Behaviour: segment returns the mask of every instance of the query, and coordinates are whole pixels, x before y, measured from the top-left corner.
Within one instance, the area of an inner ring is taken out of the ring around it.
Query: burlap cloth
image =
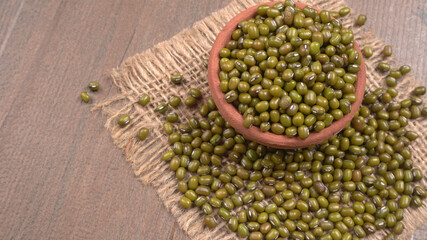
[[[128,59],[118,68],[113,70],[112,77],[113,82],[120,90],[121,94],[98,105],[94,109],[101,109],[108,117],[105,126],[110,132],[115,144],[124,150],[126,159],[131,165],[137,178],[145,184],[153,185],[163,203],[176,219],[182,229],[193,239],[238,239],[237,235],[226,227],[225,221],[221,221],[217,228],[210,230],[203,226],[203,214],[196,206],[184,211],[178,202],[182,195],[177,189],[177,181],[174,173],[168,167],[168,163],[161,160],[161,155],[169,148],[168,139],[162,130],[162,125],[165,121],[164,116],[154,112],[154,108],[158,103],[167,101],[169,96],[178,95],[183,99],[188,93],[189,88],[195,87],[201,90],[206,99],[209,93],[206,75],[207,71],[204,62],[208,55],[216,36],[229,19],[248,7],[267,1],[265,0],[234,0],[226,7],[197,22],[189,29],[184,30],[172,38]],[[367,69],[367,85],[369,89],[375,89],[384,83],[384,77],[374,70],[375,66],[383,60],[381,54],[384,43],[371,32],[366,32],[363,28],[353,27],[357,12],[343,18],[344,26],[353,28],[356,39],[360,46],[372,46],[374,54],[371,58],[366,59]],[[409,128],[415,129],[421,133],[420,137],[410,148],[413,154],[414,166],[420,167],[427,177],[427,168],[424,161],[427,155],[427,144],[425,132],[427,128],[427,119],[410,121]],[[427,221],[427,203],[418,209],[411,208],[407,210],[404,219],[405,231],[398,239],[408,239],[415,229]],[[301,0],[301,2],[317,6],[321,9],[337,10],[346,5],[344,0]],[[417,83],[412,76],[405,76],[398,86],[400,98],[407,97]],[[183,106],[173,110],[184,120],[198,114],[198,107],[190,108]],[[116,121],[119,114],[129,114],[133,120],[126,128],[119,128]],[[186,79],[184,84],[177,86],[170,84],[169,77],[173,73],[181,73]],[[136,132],[142,127],[149,127],[151,131],[149,137],[144,141],[139,141],[135,138]],[[142,107],[136,103],[143,93],[148,93],[151,97],[151,106]],[[379,231],[373,235],[366,239],[382,239],[384,231]],[[425,176],[421,183],[422,187],[427,187]],[[388,62],[394,63],[395,59],[389,58]]]

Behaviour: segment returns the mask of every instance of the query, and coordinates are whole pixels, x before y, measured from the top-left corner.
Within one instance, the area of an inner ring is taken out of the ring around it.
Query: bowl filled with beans
[[[362,101],[366,82],[366,69],[362,54],[354,38],[352,30],[343,27],[340,21],[332,17],[330,13],[305,4],[296,2],[294,6],[269,2],[252,7],[240,13],[229,21],[217,37],[211,51],[208,66],[208,80],[211,93],[220,113],[237,131],[250,140],[272,147],[284,149],[294,149],[318,144],[328,139],[343,129],[352,119],[358,110]]]

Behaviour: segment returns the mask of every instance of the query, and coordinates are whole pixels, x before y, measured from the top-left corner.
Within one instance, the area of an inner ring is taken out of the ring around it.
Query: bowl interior
[[[247,128],[243,127],[243,117],[233,105],[226,102],[224,98],[224,94],[220,88],[220,81],[218,75],[220,71],[219,60],[219,51],[226,46],[231,37],[232,32],[237,28],[238,23],[256,16],[259,4],[240,13],[230,20],[218,35],[211,50],[208,65],[208,82],[212,97],[216,104],[220,113],[230,124],[238,132],[247,138],[267,146],[283,149],[293,149],[306,147],[320,143],[328,139],[343,129],[352,119],[360,107],[363,97],[366,81],[366,68],[363,56],[357,43],[355,43],[354,49],[358,51],[361,58],[361,63],[357,81],[355,83],[355,93],[357,100],[351,106],[351,112],[345,115],[339,120],[335,121],[328,127],[319,132],[310,132],[308,138],[304,139],[297,137],[290,138],[285,135],[278,135],[271,132],[262,132],[258,127],[254,126]],[[319,9],[306,4],[296,2],[296,6],[302,9],[307,5],[319,11]],[[273,6],[276,2],[270,2],[259,5],[267,5]]]

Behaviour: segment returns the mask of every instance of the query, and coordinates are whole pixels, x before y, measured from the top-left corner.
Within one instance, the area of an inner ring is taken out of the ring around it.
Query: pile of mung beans
[[[384,239],[391,240],[403,232],[404,209],[411,206],[420,207],[427,194],[423,188],[415,184],[423,178],[421,170],[413,166],[409,144],[419,137],[416,132],[405,129],[409,120],[426,115],[426,107],[421,111],[420,104],[409,99],[398,102],[393,100],[397,95],[397,91],[392,88],[385,89],[379,88],[370,93],[366,93],[363,105],[348,126],[343,129],[340,133],[319,145],[303,149],[285,150],[270,148],[248,140],[234,130],[224,119],[217,110],[214,102],[211,97],[200,108],[201,118],[192,117],[187,121],[174,125],[170,122],[164,123],[164,132],[169,135],[171,150],[164,153],[162,158],[169,163],[170,170],[175,171],[178,181],[178,190],[185,195],[178,201],[183,208],[198,207],[205,214],[204,223],[209,228],[213,228],[221,221],[226,221],[229,229],[237,233],[239,237],[247,237],[251,239],[334,239],[360,239],[381,229],[385,229],[387,233]],[[419,87],[414,90],[414,95],[425,94],[425,87]]]
[[[406,129],[409,120],[427,116],[427,108],[422,106],[426,88],[422,86],[414,88],[411,96],[401,101],[397,101],[396,81],[411,70],[407,64],[392,72],[389,63],[382,62],[376,68],[384,73],[390,71],[385,80],[387,88],[379,88],[365,93],[363,103],[351,122],[337,135],[318,145],[302,149],[284,150],[270,148],[244,138],[220,115],[212,98],[208,98],[199,108],[200,118],[194,116],[183,121],[168,107],[179,108],[182,102],[179,96],[171,96],[168,101],[157,105],[155,111],[166,116],[163,129],[169,140],[170,150],[161,155],[178,179],[177,190],[183,194],[178,203],[184,208],[198,207],[204,214],[204,223],[207,228],[215,228],[219,221],[225,221],[228,228],[242,238],[253,240],[300,239],[342,240],[361,239],[380,230],[385,230],[384,240],[393,240],[404,231],[404,209],[411,207],[421,207],[427,192],[418,183],[423,180],[422,170],[413,166],[410,144],[419,137],[417,132]],[[342,38],[351,32],[343,29],[338,21],[330,20],[330,16],[336,17],[347,15],[351,9],[344,8],[337,12],[322,12],[318,14],[307,8],[300,10],[292,6],[292,1],[288,0],[271,8],[263,5],[258,11],[259,17],[238,26],[240,31],[235,32],[228,51],[222,49],[222,62],[221,85],[227,92],[226,96],[245,115],[248,126],[252,124],[279,134],[304,137],[298,129],[289,134],[287,129],[305,126],[316,131],[336,120],[337,110],[343,111],[338,116],[345,114],[341,105],[343,100],[353,101],[353,84],[359,58],[352,50],[351,42],[344,46]],[[317,34],[310,26],[315,26],[320,33],[318,41],[325,40],[329,34],[341,39],[337,44],[325,44],[315,47],[317,54],[311,55],[313,41],[309,44],[302,36],[310,31],[311,39]],[[183,102],[188,106],[196,105],[203,98],[199,89],[191,88]],[[125,128],[132,120],[127,114],[119,116],[117,124]],[[149,129],[141,128],[135,136],[142,141],[149,136]],[[171,83],[179,85],[185,80],[179,73],[170,77]],[[137,102],[142,106],[147,106],[151,97],[144,93]],[[361,52],[368,58],[372,56],[372,48],[366,45]],[[258,44],[263,45],[261,61],[257,52],[250,52]],[[361,14],[356,21],[356,25],[363,25],[367,17]],[[385,57],[392,55],[392,48],[386,45],[383,52]],[[282,60],[281,45],[290,49]],[[91,82],[89,88],[95,91],[99,89],[99,84]],[[289,16],[293,17],[292,24],[297,24],[299,30],[292,30]],[[283,125],[284,131],[272,127],[279,122]],[[257,105],[266,100],[268,106],[262,109]],[[313,96],[317,101],[306,101],[307,94]],[[288,62],[290,58],[298,54],[299,60]],[[88,95],[82,94],[82,101],[89,102]],[[303,115],[302,120],[294,121],[296,114]],[[310,54],[305,55],[300,53],[306,49],[307,44]],[[292,71],[292,77],[282,79]],[[313,108],[323,108],[319,114]],[[342,61],[343,65],[339,67],[335,63]],[[304,108],[311,109],[307,115]],[[296,32],[301,39],[295,39]],[[271,122],[271,128],[264,127]],[[278,108],[273,108],[276,100]],[[280,115],[277,122],[275,114]],[[283,115],[290,117],[282,120]],[[295,114],[288,114],[291,109]],[[285,101],[288,108],[283,107]]]
[[[356,101],[355,88],[354,84],[357,80],[357,74],[360,69],[361,57],[354,48],[353,31],[343,27],[338,19],[332,18],[347,15],[350,9],[345,8],[338,12],[332,14],[328,11],[318,11],[308,6],[300,9],[291,1],[277,3],[271,7],[267,5],[261,5],[257,10],[257,15],[253,18],[240,22],[237,29],[232,34],[232,38],[224,48],[220,50],[220,69],[219,76],[221,89],[225,94],[225,99],[228,103],[233,104],[244,117],[243,125],[247,128],[254,126],[259,127],[262,132],[270,131],[275,134],[291,137],[297,136],[305,140],[309,135],[310,131],[318,132],[329,126],[335,121],[340,119],[351,111],[351,104]],[[357,19],[358,25],[365,21]]]
[[[178,178],[178,189],[183,195],[179,202],[183,208],[197,207],[205,214],[204,221],[207,228],[215,228],[219,221],[225,221],[229,229],[242,238],[271,240],[280,239],[306,239],[337,240],[361,239],[382,229],[386,232],[384,239],[393,240],[404,231],[404,209],[410,207],[420,207],[427,191],[417,184],[423,177],[421,170],[413,166],[409,144],[418,138],[418,133],[406,129],[409,119],[427,116],[427,108],[422,108],[423,100],[419,97],[425,94],[425,87],[417,87],[409,98],[399,102],[395,99],[398,93],[386,78],[387,89],[379,88],[365,94],[363,104],[351,122],[337,135],[318,145],[303,149],[285,150],[270,148],[246,139],[232,128],[230,124],[220,115],[212,98],[208,98],[200,108],[201,118],[192,117],[187,121],[177,122],[175,118],[171,121],[168,114],[164,128],[172,148],[161,156]],[[304,81],[304,77],[316,61],[323,68],[324,63],[311,59],[309,64],[300,68],[289,68],[289,63],[285,58],[273,60],[278,75],[277,65],[285,66],[281,70],[292,69],[294,76],[285,81],[273,71],[267,73],[258,65],[260,61],[250,57],[250,47],[244,47],[236,51],[241,41],[242,46],[260,44],[259,36],[242,40],[241,36],[257,30],[249,30],[256,26],[248,23],[247,30],[242,23],[232,42],[232,51],[222,50],[222,69],[222,86],[228,100],[236,106],[245,115],[246,124],[260,127],[281,134],[291,127],[299,127],[292,118],[298,113],[302,113],[304,125],[308,115],[300,112],[301,107],[326,106],[322,114],[334,116],[331,121],[338,119],[329,110],[343,109],[333,102],[352,99],[354,81],[346,82],[346,73],[354,76],[356,72],[348,71],[349,61],[342,72],[334,63],[334,69],[328,72],[319,72],[310,84]],[[265,128],[265,123],[281,123],[281,118],[273,120],[276,109],[279,116],[288,115],[291,122],[280,131]],[[299,93],[302,101],[306,95],[301,93],[301,88],[305,94],[312,90],[316,99],[311,105],[294,99]],[[404,65],[398,70],[390,72],[389,76],[397,79],[410,71],[410,66]],[[282,99],[286,99],[298,109],[294,115],[280,106]],[[339,87],[329,84],[327,79],[331,72],[343,85]],[[307,126],[311,130],[326,120],[314,115],[315,121]],[[363,54],[367,57],[372,56],[372,48],[364,47]],[[262,17],[272,8],[262,7],[258,12]],[[309,67],[300,73],[301,78],[295,80],[295,70]],[[251,75],[264,73],[253,85]],[[268,112],[273,98],[279,106]],[[384,50],[385,57],[391,55],[391,48],[387,45]],[[258,104],[266,100],[268,106],[260,111]],[[356,23],[362,26],[367,17],[359,17]],[[295,89],[285,89],[291,81],[295,82]],[[272,55],[264,51],[266,64]],[[319,105],[319,98],[324,97],[327,104]],[[275,5],[286,13],[287,6]],[[277,35],[270,34],[268,39],[276,40]],[[324,53],[326,57],[344,56]],[[294,17],[305,12],[296,10]],[[292,137],[301,131],[293,130]],[[259,69],[250,73],[250,67]],[[351,67],[358,68],[355,61]],[[248,124],[248,116],[253,118]],[[254,85],[257,90],[250,91]],[[233,51],[235,56],[230,60]],[[333,94],[326,98],[325,94]],[[261,18],[264,23],[267,18]]]

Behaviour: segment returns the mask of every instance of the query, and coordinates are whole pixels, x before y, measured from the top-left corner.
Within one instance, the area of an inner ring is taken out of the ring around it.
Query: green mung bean
[[[149,132],[149,129],[144,127],[142,128],[138,131],[137,137],[141,140],[145,140],[148,136]]]
[[[388,63],[384,62],[380,62],[377,67],[379,71],[380,70],[382,72],[388,72],[390,69],[390,65]]]
[[[420,96],[425,94],[426,92],[426,88],[423,86],[418,86],[420,87],[416,87],[413,91],[413,94],[417,96]]]
[[[131,119],[129,115],[125,114],[123,115],[122,115],[118,118],[117,122],[120,127],[124,127],[130,123]]]
[[[388,45],[384,46],[383,52],[384,56],[391,56],[392,54],[392,49],[391,45]]]
[[[366,20],[366,15],[361,14],[357,17],[356,22],[356,24],[359,26],[361,26],[365,24]]]
[[[352,10],[348,7],[344,7],[339,10],[339,15],[342,17],[348,15],[351,11]]]
[[[156,107],[155,111],[160,113],[162,114],[166,113],[166,112],[168,109],[168,105],[165,103],[161,103]]]
[[[150,96],[147,94],[143,94],[139,99],[138,103],[142,106],[146,106],[150,101]]]
[[[370,58],[373,54],[373,52],[372,47],[368,46],[367,46],[363,48],[362,51],[363,54],[366,58]]]
[[[175,113],[168,113],[166,116],[166,120],[169,122],[173,123],[178,121],[179,119],[178,115]]]
[[[86,92],[82,92],[80,95],[80,96],[82,100],[83,101],[87,103],[91,100],[91,99],[88,93]]]
[[[169,105],[173,107],[177,107],[181,102],[181,98],[177,96],[171,96],[168,101]]]
[[[180,84],[183,80],[183,76],[179,74],[174,74],[172,75],[171,75],[170,79],[172,83],[176,84]]]
[[[88,88],[92,91],[98,91],[100,87],[100,84],[98,82],[92,81],[90,83],[89,81]]]

